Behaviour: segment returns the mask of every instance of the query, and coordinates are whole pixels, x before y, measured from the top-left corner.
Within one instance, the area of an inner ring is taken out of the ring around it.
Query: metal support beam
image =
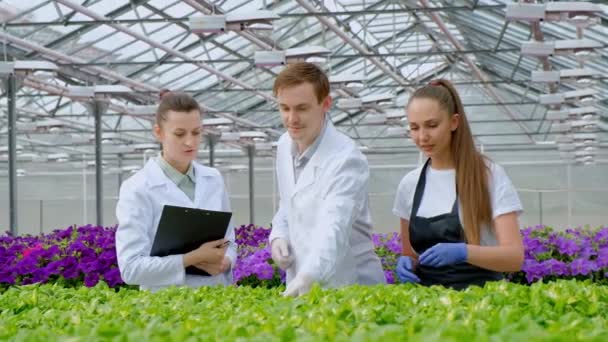
[[[80,58],[68,55],[58,51],[45,48],[29,40],[25,40],[0,30],[0,39],[15,45],[31,50],[36,51],[48,58],[52,59],[54,61],[65,61],[73,63],[85,63],[86,61]],[[117,72],[104,68],[92,66],[81,68],[93,74],[106,76],[111,79],[121,82],[134,89],[154,92],[158,92],[160,89],[150,85],[128,78]]]
[[[542,225],[543,223],[543,209],[542,192],[540,191],[538,192],[539,206],[539,224]]]
[[[369,49],[356,41],[336,25],[325,17],[320,16],[316,16],[321,23],[330,30],[360,53],[366,55],[370,55],[371,53]],[[398,74],[382,61],[374,57],[367,57],[370,61],[372,63],[399,84],[404,87],[406,87],[407,81],[405,78]],[[316,8],[307,1],[299,0],[295,1],[308,12],[313,13],[317,12]]]
[[[242,62],[243,63],[253,64],[255,59],[246,57],[233,57],[229,58],[209,59],[198,58],[190,60],[177,60],[157,61],[153,60],[141,61],[111,61],[107,62],[103,61],[78,63],[56,63],[60,66],[69,66],[73,67],[88,66],[151,66],[202,63],[212,63],[216,64],[225,63],[230,64]],[[492,49],[482,49],[452,50],[407,52],[408,57],[420,57],[469,54],[489,54],[513,52],[519,52],[521,48],[507,48],[497,49],[496,47]],[[404,52],[389,52],[383,53],[375,52],[371,52],[366,54],[356,53],[352,53],[332,54],[331,59],[349,59],[363,57],[403,57],[406,53]],[[249,89],[239,88],[239,90],[252,91]]]
[[[570,228],[572,223],[571,221],[572,213],[572,197],[571,193],[572,185],[572,164],[569,163],[567,166],[567,219],[567,227]]]
[[[103,225],[103,182],[102,159],[102,115],[107,107],[106,103],[99,100],[93,100],[91,103],[91,111],[95,118],[95,160],[96,192],[96,225],[101,226]]]
[[[444,21],[435,13],[432,12],[427,14],[433,20],[440,30],[448,39],[453,46],[458,50],[464,50],[464,46],[447,27]],[[469,67],[474,77],[482,81],[489,81],[486,76],[468,56],[465,54],[461,57]],[[504,106],[499,107],[506,114],[513,119],[513,121],[521,127],[523,132],[528,136],[529,139],[533,144],[535,141],[529,133],[529,129],[525,125],[518,121],[519,118],[517,114],[509,108]],[[505,102],[503,98],[496,91],[491,85],[484,84],[484,87],[490,96],[499,103]],[[421,8],[431,8],[429,0],[419,0]]]
[[[18,227],[17,194],[17,188],[16,165],[17,161],[16,150],[17,146],[16,141],[16,106],[16,76],[12,73],[7,76],[6,85],[8,104],[8,124],[9,170],[9,227],[11,235],[16,235]]]
[[[85,25],[58,38],[50,42],[45,44],[45,47],[51,49],[62,46],[62,44],[71,40],[77,37],[82,36],[98,27],[98,25],[90,24],[92,25]],[[120,16],[130,11],[134,7],[138,6],[149,1],[150,0],[130,0],[129,3],[122,6],[113,10],[105,15],[110,20]],[[27,55],[24,59],[30,59],[37,55],[40,51],[33,51]],[[72,13],[68,14],[68,16],[76,13],[74,10]]]
[[[247,150],[249,162],[248,172],[249,176],[249,201],[250,219],[250,223],[255,224],[255,210],[254,203],[255,199],[254,182],[254,168],[255,146],[252,144],[247,146]]]
[[[191,57],[179,51],[169,47],[122,25],[114,24],[107,24],[114,29],[146,43],[152,47],[159,49],[184,60],[192,61]],[[214,74],[223,79],[245,89],[251,90],[254,94],[258,95],[267,100],[273,102],[275,101],[274,97],[266,93],[258,91],[255,87],[245,83],[238,79],[228,74],[215,69],[204,63],[199,63],[193,62],[193,65],[209,73]],[[96,20],[107,20],[108,18],[98,14],[88,8],[72,2],[68,0],[56,0],[56,2],[60,3],[84,15]]]
[[[213,135],[209,135],[208,137],[209,153],[209,165],[210,167],[214,167],[215,157],[214,159],[215,149],[215,140]]]
[[[123,173],[122,169],[123,163],[123,154],[118,154],[117,157],[117,166],[119,170],[118,175],[118,188],[120,191],[120,186],[122,185],[123,179]]]
[[[338,62],[336,62],[332,54],[332,60],[336,63],[332,63],[331,70],[340,70],[341,66],[347,65],[353,61],[349,58],[345,58]],[[319,35],[311,35],[299,41],[297,45],[302,46],[313,43]],[[359,51],[358,58],[362,54],[371,54],[370,50],[376,52],[383,42],[381,40],[380,44],[376,44],[368,48],[362,47],[361,48],[368,52]],[[243,110],[243,112],[248,112],[249,110],[258,108],[267,104],[264,102],[259,102]],[[351,21],[355,20],[358,17],[353,15],[339,21],[342,25],[346,25]],[[402,31],[394,34],[395,37],[400,37],[404,34],[408,34],[412,28],[418,24],[415,24]],[[372,4],[363,10],[372,10],[383,5],[383,1]],[[406,87],[409,85],[402,83],[406,81],[397,81],[397,85],[391,85],[391,87],[401,86]],[[346,45],[354,46],[343,38],[345,46]],[[234,77],[239,77],[242,73],[237,73]],[[377,58],[369,57],[374,60],[379,61]],[[374,83],[368,81],[368,85]],[[339,33],[344,30],[338,29]],[[394,69],[399,70],[401,66]],[[325,30],[320,34],[324,34]],[[203,94],[202,90],[199,94]],[[275,127],[281,127],[279,125]],[[211,86],[216,86],[215,84]]]
[[[415,7],[409,8],[397,8],[374,10],[353,10],[321,12],[283,13],[279,13],[280,18],[302,18],[318,16],[338,18],[344,16],[355,16],[389,14],[401,14],[421,12],[442,12],[440,13],[461,11],[470,12],[472,9],[468,6],[440,6],[442,7],[422,8]],[[62,26],[67,27],[72,26],[113,24],[132,25],[142,23],[150,24],[175,23],[187,23],[189,18],[185,17],[169,18],[171,19],[161,18],[121,19],[114,19],[115,15],[109,14],[105,14],[108,19],[102,20],[77,20],[21,22],[14,21],[5,24],[6,27],[35,27]],[[200,4],[200,0],[185,0],[184,1],[205,14],[211,14],[212,11],[207,9]],[[494,10],[504,9],[506,5],[502,4],[496,5],[478,5],[473,9]],[[216,7],[215,14],[224,14]]]
[[[39,200],[39,233],[41,234],[43,233],[44,215],[44,202],[43,200]]]
[[[184,3],[186,3],[200,12],[204,14],[222,14],[222,11],[217,8],[217,6],[209,1],[193,0],[183,0]],[[250,31],[236,31],[235,33],[243,38],[248,40],[252,43],[263,49],[272,49],[277,44],[273,41],[269,42],[264,40]],[[205,7],[202,3],[203,2],[208,6],[212,8],[210,9]]]
[[[323,12],[317,11],[318,12],[290,13],[280,13],[281,18],[286,18],[295,17],[295,18],[316,16],[331,17],[338,17],[346,15],[360,16],[365,15],[396,14],[428,12],[426,13],[435,12],[440,12],[440,13],[461,11],[470,12],[471,8],[468,6],[436,6],[438,7],[424,8],[417,7],[405,8],[389,8],[378,10],[351,10]],[[499,10],[507,6],[503,4],[497,5],[487,5],[477,6],[477,9],[492,10]]]
[[[68,88],[57,85],[43,82],[39,80],[34,80],[30,77],[24,80],[24,84],[30,87],[44,91],[53,94],[66,96]],[[228,118],[247,127],[258,128],[258,124],[254,122],[229,113],[219,111],[209,107],[201,103],[201,106],[207,111],[213,112],[215,116]],[[276,137],[280,136],[282,132],[272,129],[266,129],[265,132]],[[110,107],[117,112],[121,112],[128,113],[127,108],[118,108],[116,104],[110,104]],[[161,89],[154,88],[156,95]],[[4,37],[2,31],[0,31],[0,38]]]

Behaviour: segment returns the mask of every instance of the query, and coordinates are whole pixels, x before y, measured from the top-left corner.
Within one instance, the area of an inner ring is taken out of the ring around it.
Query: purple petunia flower
[[[599,249],[597,255],[596,264],[597,262],[598,267],[603,268],[608,268],[608,246]]]
[[[380,235],[376,234],[373,234],[372,237],[372,241],[375,248],[379,247],[384,243],[381,240],[381,239]]]
[[[392,270],[386,270],[384,271],[386,282],[389,284],[394,284],[395,282],[394,274]]]
[[[0,283],[5,283],[11,285],[13,285],[15,282],[15,274],[11,271],[7,269],[0,269]]]
[[[88,287],[92,287],[96,285],[99,281],[99,277],[100,278],[98,273],[90,273],[86,275],[84,279],[84,285]]]
[[[24,275],[30,274],[36,270],[38,261],[32,255],[28,255],[21,260],[15,265],[14,269],[17,274]]]
[[[60,273],[60,269],[62,266],[64,261],[58,260],[50,262],[45,268],[44,268],[49,275],[57,275]]]
[[[536,254],[539,254],[544,253],[548,251],[548,249],[542,241],[538,238],[533,238],[525,237],[523,238],[523,242],[525,249],[525,255],[529,258]]]
[[[103,278],[110,287],[115,287],[121,284],[122,282],[119,269],[115,267],[104,272]]]
[[[559,252],[559,253],[570,256],[574,256],[579,250],[579,247],[576,242],[567,238],[560,236],[561,237],[557,237],[555,244]]]
[[[540,280],[545,276],[545,269],[542,264],[534,260],[529,259],[524,261],[524,263],[521,270],[525,273],[525,277],[528,283],[531,283],[535,281]]]
[[[274,269],[269,263],[265,262],[264,263],[260,263],[256,264],[255,269],[255,273],[258,278],[262,280],[268,280],[272,279],[274,274]]]
[[[608,227],[603,227],[596,233],[593,239],[600,247],[607,246],[608,246]]]
[[[542,262],[541,267],[542,271],[541,272],[543,276],[555,275],[562,276],[568,275],[569,269],[567,264],[561,261],[554,259],[550,259]]]
[[[82,284],[83,279],[86,286],[93,286],[100,281],[105,281],[109,286],[114,287],[123,285],[116,259],[115,240],[116,227],[101,227],[89,225],[78,227],[69,227],[38,236],[0,236],[0,283],[18,285],[52,281],[58,278],[73,279],[68,283]],[[597,273],[608,276],[608,227],[602,227],[595,230],[579,227],[569,229],[565,231],[556,231],[544,225],[537,225],[521,229],[525,252],[524,264],[521,272],[508,275],[507,278],[517,282],[523,280],[529,283],[549,278],[564,277],[595,277]],[[262,284],[269,281],[274,284],[280,280],[285,282],[285,272],[278,269],[272,260],[268,240],[271,229],[250,224],[236,227],[237,259],[233,272],[235,282],[245,279],[248,285]],[[394,271],[398,257],[401,253],[401,241],[398,233],[372,234],[372,241],[376,252],[380,258],[388,283],[394,282]]]
[[[50,275],[48,271],[44,268],[39,268],[34,271],[32,275],[32,279],[33,283],[41,283],[46,282],[49,278]]]
[[[599,270],[595,261],[582,258],[578,258],[573,261],[570,265],[570,271],[571,275],[588,275],[592,272]]]

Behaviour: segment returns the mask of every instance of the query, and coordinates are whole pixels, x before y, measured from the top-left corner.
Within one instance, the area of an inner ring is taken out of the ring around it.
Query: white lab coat
[[[335,287],[358,283],[363,284],[385,283],[385,278],[380,261],[374,251],[371,235],[372,231],[368,197],[369,168],[366,159],[351,139],[336,130],[330,121],[326,121],[327,126],[316,151],[300,174],[297,183],[294,183],[293,158],[291,152],[292,140],[286,132],[278,141],[276,169],[280,199],[279,209],[272,221],[273,228],[269,239],[283,238],[287,240],[295,257],[295,262],[287,271],[287,280],[288,284],[300,271],[307,274],[326,287]]]
[[[196,287],[207,285],[227,285],[232,283],[232,270],[215,276],[202,276],[186,274],[183,264],[183,255],[172,255],[164,257],[151,257],[150,253],[164,204],[186,207],[222,211],[230,211],[229,200],[221,174],[215,169],[193,162],[196,180],[194,202],[166,176],[155,160],[150,159],[144,168],[128,179],[122,184],[116,209],[118,224],[116,235],[116,248],[119,267],[122,279],[128,284],[137,285],[141,288],[154,291],[171,285]],[[231,261],[233,267],[236,260],[236,247],[233,221],[231,222],[225,237],[232,241],[225,254]]]

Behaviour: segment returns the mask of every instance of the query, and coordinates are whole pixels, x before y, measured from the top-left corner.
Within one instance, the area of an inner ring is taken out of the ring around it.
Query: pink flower
[[[42,245],[39,243],[38,243],[32,247],[25,249],[22,253],[23,257],[27,257],[30,253],[34,252],[34,251],[42,249]]]

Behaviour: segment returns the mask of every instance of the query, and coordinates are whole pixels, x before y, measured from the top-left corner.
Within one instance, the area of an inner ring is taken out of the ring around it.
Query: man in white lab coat
[[[276,170],[280,197],[279,209],[272,221],[273,228],[270,236],[272,257],[276,264],[287,272],[287,287],[284,295],[297,296],[308,292],[312,284],[317,282],[326,287],[337,287],[352,284],[370,284],[385,283],[385,278],[380,261],[374,251],[371,236],[372,231],[368,197],[369,170],[367,161],[353,141],[334,127],[327,114],[333,102],[329,94],[329,81],[323,71],[312,63],[297,63],[289,66],[278,75],[275,81],[273,91],[278,100],[282,120],[287,131],[278,141]]]

